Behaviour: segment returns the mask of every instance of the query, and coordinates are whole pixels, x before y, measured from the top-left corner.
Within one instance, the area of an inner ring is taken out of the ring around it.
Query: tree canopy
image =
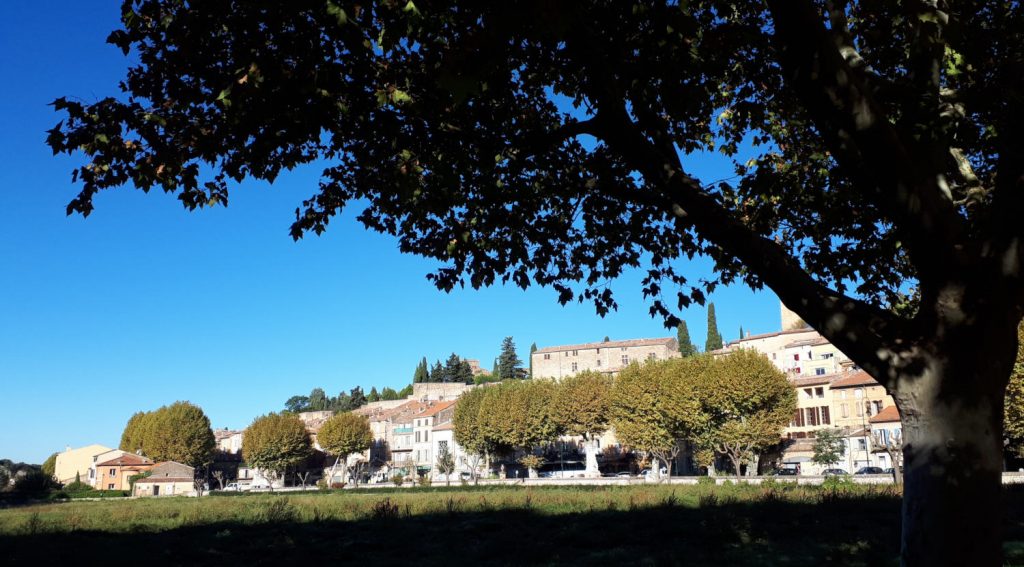
[[[364,451],[369,448],[373,441],[373,437],[367,417],[350,412],[343,412],[335,415],[326,421],[317,433],[318,442],[325,452],[338,457],[344,462],[348,455]]]
[[[270,179],[300,164],[326,160],[321,183],[297,211],[291,235],[319,234],[350,203],[365,227],[396,236],[401,250],[435,259],[440,267],[429,277],[441,290],[506,282],[551,286],[561,301],[591,301],[602,315],[616,306],[613,282],[626,269],[641,267],[651,312],[675,327],[674,309],[701,302],[721,283],[769,286],[800,316],[891,390],[904,416],[908,473],[903,537],[905,560],[999,563],[998,528],[992,519],[963,526],[954,520],[999,504],[1003,395],[1014,359],[1015,331],[1024,309],[1024,249],[1019,219],[1024,210],[1024,13],[1017,2],[985,1],[972,3],[770,0],[763,2],[498,2],[481,5],[384,2],[295,2],[239,6],[233,3],[136,0],[125,3],[121,25],[107,40],[133,57],[119,96],[85,102],[64,96],[53,102],[63,119],[46,138],[53,151],[84,155],[73,175],[83,188],[66,209],[88,215],[99,192],[124,185],[171,192],[188,208],[227,204],[230,181]],[[698,178],[692,165],[719,151],[732,165],[724,175]],[[695,255],[712,259],[716,275],[693,278],[686,270]]]
[[[551,413],[560,432],[567,435],[579,436],[588,439],[603,433],[609,427],[612,379],[608,376],[592,371],[586,371],[561,379],[557,384],[551,404]]]
[[[677,336],[678,348],[681,356],[685,358],[697,354],[698,352],[697,346],[692,343],[689,333],[687,325],[685,321],[680,321],[677,327]]]
[[[194,467],[201,467],[211,461],[215,447],[215,442],[209,419],[201,408],[188,402],[180,401],[149,412],[138,412],[132,415],[124,429],[119,447],[124,451],[139,452],[155,461],[174,461]]]
[[[296,466],[304,461],[312,451],[310,439],[303,423],[298,417],[292,414],[283,414],[271,413],[255,419],[245,431],[243,438],[242,453],[244,460],[251,466],[275,476],[281,475],[290,467]]]

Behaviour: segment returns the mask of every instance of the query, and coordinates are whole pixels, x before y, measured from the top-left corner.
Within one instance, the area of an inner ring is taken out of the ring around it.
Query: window
[[[846,390],[842,390],[840,393],[840,398],[842,399],[846,399],[846,394],[847,394]]]
[[[826,374],[826,370],[823,368],[819,368],[815,369],[815,374],[819,376],[824,375]]]
[[[657,356],[656,357],[656,353],[649,353],[647,356],[647,360],[656,360]]]
[[[441,454],[445,453],[448,449],[448,442],[445,440],[438,442],[439,450],[439,454]]]
[[[565,351],[565,355],[567,358],[570,354],[569,351]]]
[[[874,410],[876,415],[882,411],[882,402],[880,401],[875,401],[871,403],[873,403],[875,407]]]
[[[115,489],[115,485],[113,483],[109,483],[111,484],[108,484],[108,490],[113,490]]]
[[[777,360],[777,353],[772,353],[772,358],[773,360]]]
[[[817,408],[805,408],[807,425],[811,426],[815,426],[819,425],[819,422]]]
[[[573,350],[572,352],[572,356],[578,356],[578,352],[577,350]]]
[[[794,361],[798,361],[800,360],[800,356],[799,353],[797,353],[793,355],[793,359]]]
[[[864,393],[862,389],[857,389],[859,390],[855,390],[855,397],[858,398],[858,399],[863,397]]]
[[[848,404],[844,403],[842,403],[840,407],[841,411],[841,416],[844,418],[850,417],[849,416]]]
[[[599,358],[596,362],[596,366],[600,367],[602,364],[602,362]]]
[[[571,371],[575,371],[574,372],[578,370],[578,363],[576,362],[572,362],[571,365]]]
[[[834,353],[823,353],[822,355],[822,359],[830,359],[834,357]]]
[[[596,354],[600,354],[600,350],[602,349],[598,348],[596,350]]]
[[[858,438],[858,450],[862,450],[862,451],[866,449],[866,443],[864,438]]]
[[[622,351],[626,351],[627,349],[627,347],[622,347],[621,349]]]
[[[809,399],[813,398],[812,389],[810,388],[805,388],[804,391],[805,396],[808,400]]]
[[[416,431],[418,432],[415,432],[415,440],[416,442],[420,442],[420,432]]]
[[[115,468],[111,468],[109,474],[111,476],[116,476],[117,472],[117,469]]]
[[[428,437],[429,431],[424,431],[423,434],[423,441],[426,442],[428,441]]]
[[[629,356],[627,355],[622,355],[621,357],[621,361],[622,365],[628,365],[629,363]]]
[[[550,354],[544,354],[543,357],[544,360],[550,360]]]
[[[857,409],[857,417],[859,417],[863,416],[863,407],[860,403],[856,403],[854,404]]]
[[[803,427],[805,422],[804,421],[804,415],[803,410],[797,409],[794,415],[793,421],[792,422],[793,426],[799,427]]]
[[[830,411],[828,406],[821,406],[820,411],[821,409],[822,424],[826,425],[830,424]]]
[[[865,409],[867,417],[872,415],[872,409],[871,402],[865,402]]]
[[[817,398],[824,398],[824,391],[823,387],[818,387],[816,388],[815,389],[815,394]]]

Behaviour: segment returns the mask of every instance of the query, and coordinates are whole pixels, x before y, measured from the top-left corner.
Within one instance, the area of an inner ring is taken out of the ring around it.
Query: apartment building
[[[588,370],[614,375],[633,362],[642,362],[652,360],[661,360],[680,357],[676,338],[653,338],[578,344],[546,347],[536,350],[531,356],[532,367],[534,377],[561,379]]]
[[[886,393],[885,388],[864,371],[858,371],[849,374],[831,385],[832,403],[834,410],[834,422],[841,427],[866,429],[871,417],[882,413],[886,408],[895,406],[894,400]]]

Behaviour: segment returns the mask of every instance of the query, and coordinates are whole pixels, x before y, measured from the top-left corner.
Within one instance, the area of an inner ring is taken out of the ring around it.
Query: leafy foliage
[[[703,372],[691,374],[692,385],[700,402],[700,411],[707,419],[705,434],[700,437],[717,451],[729,457],[733,463],[738,477],[741,463],[757,451],[779,442],[782,430],[789,422],[796,409],[796,395],[794,389],[780,370],[762,354],[752,350],[741,349],[729,355],[709,361]]]
[[[836,428],[830,429],[823,429],[815,431],[815,440],[812,448],[813,452],[812,461],[816,464],[823,466],[828,466],[839,462],[843,457],[845,450],[845,442],[844,437],[840,430]]]
[[[243,438],[242,453],[245,462],[258,469],[281,475],[288,468],[297,465],[307,458],[312,450],[310,440],[302,421],[296,415],[271,413],[255,419],[247,429]]]
[[[592,371],[586,371],[562,379],[557,384],[551,404],[551,413],[560,432],[567,435],[581,436],[587,439],[601,434],[608,428],[609,422],[612,379],[605,375]]]
[[[317,434],[317,439],[320,445],[328,454],[340,457],[342,462],[351,454],[367,450],[373,442],[373,437],[367,417],[350,412],[345,412],[334,415],[323,424]]]
[[[138,412],[130,418],[122,434],[120,449],[130,452],[140,452],[154,461],[174,461],[194,467],[199,467],[211,461],[215,446],[215,442],[209,420],[201,408],[188,402],[180,401],[149,412]]]
[[[1004,434],[1007,439],[1008,448],[1017,455],[1024,457],[1024,324],[1018,327],[1018,349],[1016,359],[1006,392],[1004,406]]]
[[[488,445],[502,451],[521,449],[527,450],[555,439],[559,433],[557,424],[552,414],[551,403],[555,390],[555,385],[548,381],[505,381],[483,389],[485,393],[480,404],[479,426]]]
[[[413,379],[413,383],[421,383],[429,381],[430,377],[426,358],[424,356],[415,368]]]
[[[55,478],[55,470],[56,458],[58,453],[53,453],[42,463],[41,467],[41,471],[45,474],[51,478]],[[3,486],[1,482],[0,486]]]

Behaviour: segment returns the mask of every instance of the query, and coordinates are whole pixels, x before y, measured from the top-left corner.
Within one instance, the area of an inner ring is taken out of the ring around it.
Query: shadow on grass
[[[822,498],[819,503],[767,498],[749,501],[702,498],[698,507],[679,506],[673,495],[659,506],[634,509],[596,509],[590,512],[551,514],[532,508],[482,511],[451,506],[450,511],[411,515],[400,507],[375,506],[376,512],[354,521],[321,520],[295,521],[300,515],[284,496],[262,501],[267,514],[247,521],[206,523],[161,531],[139,524],[125,532],[61,531],[27,522],[16,536],[0,537],[0,565],[71,564],[103,557],[135,557],[149,565],[287,565],[301,563],[356,563],[368,565],[520,565],[525,564],[574,565],[898,565],[899,517],[900,500],[897,496],[868,495]],[[1007,564],[1024,564],[1024,490],[1008,489],[1006,495],[1005,545]]]
[[[143,531],[124,533],[74,531],[66,533],[27,533],[0,539],[0,564],[71,564],[90,557],[138,557],[148,565],[292,564],[302,562],[358,562],[369,565],[415,564],[426,565],[572,564],[576,565],[627,564],[672,565],[876,565],[895,564],[898,553],[898,499],[875,497],[843,499],[817,504],[773,502],[709,504],[696,509],[667,505],[650,508],[551,515],[528,509],[440,513],[406,516],[400,508],[380,517],[351,521],[268,522],[259,524],[227,522],[191,526],[156,533]]]

